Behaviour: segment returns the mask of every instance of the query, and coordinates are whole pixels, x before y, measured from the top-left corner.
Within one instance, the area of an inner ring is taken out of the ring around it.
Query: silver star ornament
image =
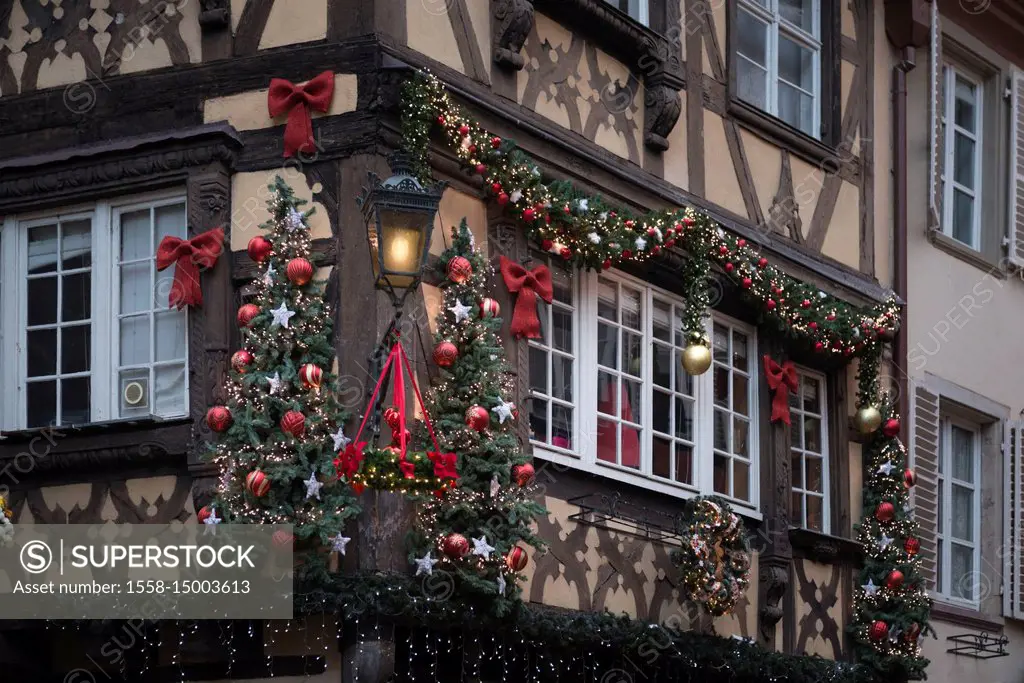
[[[507,419],[514,419],[512,412],[515,408],[515,404],[502,400],[504,399],[499,399],[499,404],[491,410],[498,416],[500,425],[504,423]]]
[[[272,326],[276,326],[279,325],[287,329],[290,328],[290,318],[294,316],[295,312],[288,309],[287,306],[287,302],[282,302],[278,308],[271,311],[273,316]]]
[[[448,309],[454,314],[456,322],[461,322],[468,319],[471,309],[470,307],[463,304],[457,298],[455,303],[456,304]]]
[[[312,471],[309,479],[304,482],[306,489],[306,501],[314,497],[318,500],[320,500],[320,490],[323,485],[316,477],[316,472]]]
[[[438,560],[433,559],[429,551],[424,557],[414,560],[417,567],[415,575],[418,576],[422,574],[431,575],[434,567],[438,562]]]

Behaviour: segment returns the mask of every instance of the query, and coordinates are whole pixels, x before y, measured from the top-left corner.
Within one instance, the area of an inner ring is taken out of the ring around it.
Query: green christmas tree
[[[850,629],[856,644],[860,660],[874,667],[886,680],[923,679],[928,660],[921,655],[920,638],[931,631],[928,621],[931,603],[926,591],[921,566],[919,529],[908,506],[910,488],[915,484],[913,472],[907,468],[907,451],[898,438],[899,419],[891,398],[880,395],[878,387],[879,352],[862,357],[859,370],[858,425],[871,434],[864,446],[864,473],[863,518],[856,528],[865,553],[864,565],[860,575],[860,587],[856,590],[854,612]]]
[[[442,450],[457,454],[458,484],[421,506],[411,541],[410,557],[419,576],[440,570],[452,573],[458,590],[493,598],[494,612],[506,614],[520,595],[517,581],[526,562],[526,546],[540,547],[542,543],[531,530],[532,520],[546,510],[532,499],[534,472],[530,457],[520,448],[514,432],[518,413],[510,398],[512,394],[509,371],[499,336],[501,324],[496,303],[487,297],[486,286],[492,271],[485,257],[474,248],[472,235],[464,221],[453,233],[453,245],[442,256],[448,278],[442,283],[443,301],[437,320],[434,357],[442,369],[428,400],[428,410],[436,426]]]
[[[206,417],[211,428],[222,433],[210,456],[222,471],[215,501],[199,512],[200,522],[213,523],[292,524],[294,529],[296,553],[304,555],[300,573],[306,576],[327,572],[323,554],[315,551],[325,546],[343,554],[348,539],[343,536],[345,522],[359,512],[350,485],[337,479],[334,466],[335,452],[347,442],[342,429],[346,417],[336,399],[332,369],[334,351],[331,342],[332,314],[323,299],[324,282],[313,280],[314,270],[310,257],[311,242],[304,203],[279,176],[272,185],[268,205],[272,219],[260,227],[268,232],[249,241],[249,255],[262,266],[262,274],[254,281],[255,299],[238,310],[242,347],[232,356],[232,370],[227,383],[228,405],[212,407]]]

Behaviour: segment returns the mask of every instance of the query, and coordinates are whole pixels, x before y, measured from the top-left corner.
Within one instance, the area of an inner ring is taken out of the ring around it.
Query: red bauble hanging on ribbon
[[[878,620],[872,623],[869,629],[869,636],[872,641],[879,642],[884,640],[888,637],[889,629],[888,625],[883,621]]]
[[[447,263],[447,276],[453,283],[460,284],[465,282],[472,276],[473,272],[471,263],[466,257],[460,256],[455,256]]]
[[[465,422],[468,427],[478,432],[483,431],[489,426],[490,420],[490,416],[486,408],[478,405],[474,405],[467,409],[465,417]]]
[[[448,535],[442,540],[441,547],[442,552],[448,557],[452,559],[459,559],[466,556],[469,552],[470,546],[469,542],[463,534],[453,533]]]
[[[313,277],[314,271],[313,265],[306,259],[301,257],[290,259],[286,267],[286,274],[290,282],[297,286],[303,286],[309,283]]]
[[[206,418],[209,427],[215,432],[221,433],[227,431],[231,426],[233,419],[229,409],[223,406],[214,406],[208,410]]]
[[[271,481],[262,470],[257,468],[246,476],[245,483],[245,487],[248,492],[256,498],[260,498],[267,494],[271,486]]]
[[[255,361],[253,354],[247,350],[243,349],[234,353],[231,358],[231,364],[234,370],[243,374],[249,369],[249,366]]]
[[[532,483],[535,477],[535,471],[534,466],[530,463],[525,463],[523,464],[517,465],[512,468],[512,476],[518,486],[525,487]]]
[[[305,429],[305,416],[299,411],[292,410],[285,413],[280,420],[280,427],[282,431],[295,437],[300,438],[304,435]]]
[[[887,522],[892,520],[895,514],[895,507],[891,502],[885,501],[877,506],[875,513],[876,519],[881,522]]]
[[[456,345],[449,341],[443,341],[434,348],[433,355],[433,359],[436,365],[440,367],[450,367],[454,364],[458,357],[458,349]]]
[[[298,375],[303,385],[306,389],[312,389],[318,392],[322,384],[323,374],[323,370],[316,365],[307,363],[300,367]]]
[[[270,254],[273,248],[272,244],[265,236],[259,235],[249,240],[247,247],[247,253],[252,260],[258,263],[262,263]]]
[[[506,566],[513,572],[519,572],[526,568],[528,560],[527,552],[521,547],[517,545],[512,548],[505,557]]]
[[[237,322],[239,326],[243,328],[248,326],[255,317],[260,313],[260,309],[257,305],[249,303],[250,304],[245,304],[238,309],[237,316]]]

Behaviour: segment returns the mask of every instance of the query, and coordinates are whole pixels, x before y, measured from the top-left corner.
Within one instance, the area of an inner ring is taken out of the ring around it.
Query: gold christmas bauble
[[[710,349],[706,346],[702,344],[691,344],[687,346],[682,355],[682,365],[685,371],[690,375],[695,376],[700,375],[707,371],[710,367],[712,362],[712,354]]]
[[[869,406],[858,409],[854,417],[854,425],[858,432],[865,435],[873,433],[880,427],[882,420],[881,412],[874,406]]]

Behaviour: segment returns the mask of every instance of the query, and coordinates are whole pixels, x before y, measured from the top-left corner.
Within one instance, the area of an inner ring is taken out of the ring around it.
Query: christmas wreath
[[[749,584],[750,552],[740,519],[725,502],[719,499],[699,497],[691,500],[689,518],[682,528],[683,545],[676,555],[676,563],[680,566],[682,583],[692,600],[703,605],[710,615],[719,616],[729,613]]]

